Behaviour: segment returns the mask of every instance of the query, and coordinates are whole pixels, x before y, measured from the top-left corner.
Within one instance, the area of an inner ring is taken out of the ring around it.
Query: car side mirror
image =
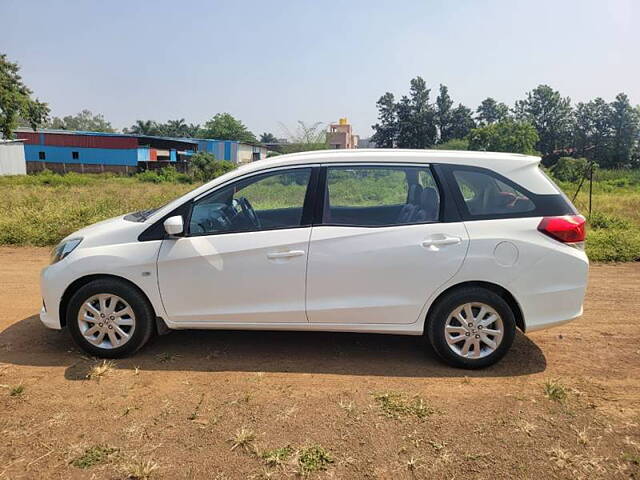
[[[167,234],[171,236],[176,236],[181,235],[184,231],[183,217],[180,215],[176,215],[178,216],[173,216],[166,219],[163,223],[164,228]]]

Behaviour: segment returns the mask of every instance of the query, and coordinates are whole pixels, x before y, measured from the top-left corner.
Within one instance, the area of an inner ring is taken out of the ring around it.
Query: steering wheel
[[[261,229],[261,223],[248,199],[245,197],[239,197],[238,202],[243,212],[251,222],[257,229]]]

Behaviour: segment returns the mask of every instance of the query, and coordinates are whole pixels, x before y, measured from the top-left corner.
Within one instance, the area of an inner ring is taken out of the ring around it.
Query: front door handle
[[[278,252],[268,253],[267,256],[268,259],[275,259],[290,258],[305,255],[305,251],[299,250],[292,250],[290,251],[282,252]]]
[[[444,236],[441,238],[435,238],[424,240],[421,244],[422,246],[427,248],[432,247],[436,248],[440,246],[455,245],[461,243],[461,238],[456,236]]]

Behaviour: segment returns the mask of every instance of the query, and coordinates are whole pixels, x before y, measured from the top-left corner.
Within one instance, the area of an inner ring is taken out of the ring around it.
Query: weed
[[[157,463],[150,459],[146,461],[139,460],[135,458],[122,466],[121,470],[127,479],[132,480],[149,480],[155,472],[159,469],[159,465]]]
[[[565,386],[557,379],[552,379],[546,381],[543,386],[544,393],[550,400],[562,403],[566,400],[567,396],[567,390]]]
[[[193,421],[194,420],[198,417],[198,414],[204,399],[204,393],[202,393],[200,398],[193,411],[188,417],[188,419]]]
[[[110,360],[103,360],[102,362],[94,365],[89,371],[86,376],[87,379],[92,380],[99,380],[103,377],[110,373],[116,366],[115,362]]]
[[[157,360],[162,363],[166,363],[171,362],[177,359],[180,355],[168,353],[167,352],[156,355]]]
[[[622,459],[635,465],[640,465],[640,455],[631,453],[625,453],[622,455]]]
[[[314,472],[326,470],[330,464],[334,461],[328,452],[322,447],[318,445],[302,448],[298,454],[298,465],[302,474],[306,474]]]
[[[231,449],[233,452],[236,448],[240,448],[245,451],[249,451],[253,450],[253,443],[255,439],[255,435],[254,432],[243,427],[237,431],[235,435],[229,440],[232,444]]]
[[[293,447],[288,446],[283,447],[265,451],[260,454],[261,458],[264,459],[267,464],[272,467],[280,465],[290,458],[294,451]]]
[[[9,391],[9,395],[13,397],[17,397],[22,395],[26,387],[22,384],[21,384],[10,387]]]
[[[385,416],[392,418],[397,418],[409,416],[414,416],[418,418],[423,419],[433,414],[435,410],[427,405],[421,397],[415,396],[409,400],[404,394],[394,392],[373,393],[373,397],[382,410]]]
[[[82,455],[71,461],[71,464],[76,467],[82,469],[87,469],[104,462],[109,459],[109,457],[118,451],[116,448],[101,445],[97,445],[86,449]]]

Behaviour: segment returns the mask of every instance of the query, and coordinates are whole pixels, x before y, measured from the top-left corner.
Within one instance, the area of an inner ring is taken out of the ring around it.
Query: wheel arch
[[[505,288],[497,284],[484,281],[466,281],[451,286],[440,293],[430,305],[426,313],[423,331],[426,332],[430,314],[438,303],[448,294],[456,290],[461,290],[466,288],[475,287],[484,288],[497,294],[503,298],[509,305],[515,317],[516,325],[522,332],[526,332],[526,327],[522,310],[512,293]]]
[[[71,297],[82,287],[96,280],[108,279],[112,280],[116,280],[126,284],[140,293],[146,300],[150,306],[157,320],[158,316],[152,303],[149,298],[149,297],[141,288],[131,281],[126,278],[117,275],[109,274],[91,274],[79,278],[73,281],[65,290],[61,298],[59,305],[59,315],[61,327],[66,327],[67,310]]]

